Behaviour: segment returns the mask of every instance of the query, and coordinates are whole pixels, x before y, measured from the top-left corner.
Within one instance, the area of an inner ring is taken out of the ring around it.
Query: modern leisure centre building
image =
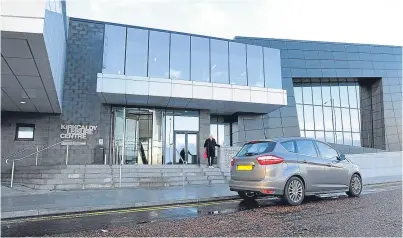
[[[312,137],[331,143],[345,152],[356,153],[378,150],[397,151],[402,150],[402,47],[371,45],[238,37],[233,40],[66,17],[64,2],[54,6],[46,5],[40,23],[28,29],[13,19],[7,19],[2,30],[2,94],[1,103],[2,157],[37,145],[53,147],[41,153],[41,164],[63,164],[69,144],[69,164],[119,164],[133,164],[166,165],[179,163],[180,150],[185,149],[187,162],[191,164],[206,163],[201,158],[204,140],[212,133],[221,146],[238,146],[249,140],[291,136]],[[34,163],[28,160],[20,163]]]

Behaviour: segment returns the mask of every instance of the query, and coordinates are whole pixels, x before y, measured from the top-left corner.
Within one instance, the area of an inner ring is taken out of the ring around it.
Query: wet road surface
[[[292,236],[390,236],[402,237],[402,188],[401,182],[383,185],[369,186],[365,187],[361,197],[352,199],[342,194],[335,194],[318,197],[308,198],[302,205],[294,207],[284,205],[277,199],[264,198],[256,202],[247,203],[240,200],[235,200],[182,205],[132,209],[53,216],[1,221],[2,236],[78,236],[82,237],[95,236],[144,236],[152,237],[161,236]]]

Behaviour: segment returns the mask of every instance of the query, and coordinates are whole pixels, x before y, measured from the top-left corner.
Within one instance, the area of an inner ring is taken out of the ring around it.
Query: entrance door
[[[183,164],[184,162],[188,164],[197,164],[199,163],[198,158],[198,144],[197,133],[191,132],[175,132],[174,143],[175,146],[174,151],[175,157],[174,155],[175,160],[174,161],[175,164]]]

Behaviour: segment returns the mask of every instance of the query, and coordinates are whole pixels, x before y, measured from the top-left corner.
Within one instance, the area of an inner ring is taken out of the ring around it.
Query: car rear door
[[[273,151],[275,146],[276,146],[276,142],[268,141],[264,141],[262,142],[251,142],[244,145],[244,146],[233,159],[231,170],[231,179],[235,180],[246,181],[260,181],[264,179],[266,175],[266,165],[262,165],[258,162],[257,158],[261,156],[269,153]]]
[[[344,190],[348,189],[349,183],[350,178],[349,177],[348,161],[345,160],[341,161],[337,159],[338,155],[337,151],[332,148],[326,144],[319,141],[315,141],[317,147],[321,157],[325,161],[326,165],[325,170],[325,175],[326,173],[324,184],[325,182],[325,189],[330,191],[335,190]]]
[[[304,139],[299,140],[295,140],[296,148],[298,155],[298,161],[301,174],[304,176],[306,185],[306,192],[320,192],[324,191],[325,171],[325,166],[326,166],[325,162],[322,158],[318,156],[318,153],[314,143],[312,140]]]

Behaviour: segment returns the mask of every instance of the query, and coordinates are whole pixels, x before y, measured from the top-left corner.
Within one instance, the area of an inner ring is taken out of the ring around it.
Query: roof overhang
[[[97,92],[102,102],[106,104],[114,104],[132,106],[157,107],[192,109],[203,109],[210,110],[212,113],[225,115],[239,112],[252,113],[260,113],[265,114],[287,105],[287,95],[286,90],[232,85],[167,79],[104,74],[98,74],[97,83]]]

